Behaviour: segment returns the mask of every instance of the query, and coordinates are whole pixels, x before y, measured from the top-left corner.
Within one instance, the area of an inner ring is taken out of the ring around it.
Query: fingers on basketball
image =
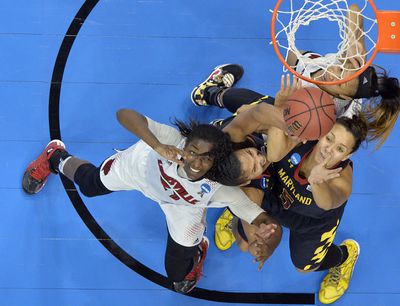
[[[336,120],[335,107],[334,102],[331,96],[318,88],[304,87],[292,93],[289,97],[284,112],[284,118],[288,128],[288,132],[292,135],[296,136],[304,140],[317,140],[329,132],[333,126]]]

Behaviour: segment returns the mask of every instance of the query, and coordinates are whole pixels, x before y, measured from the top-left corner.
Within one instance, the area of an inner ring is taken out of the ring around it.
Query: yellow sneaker
[[[321,303],[325,304],[329,304],[334,302],[342,296],[348,288],[360,251],[359,245],[356,241],[351,239],[346,239],[348,240],[343,241],[341,245],[346,245],[349,255],[345,262],[339,266],[330,269],[328,274],[326,275],[321,284],[319,292],[319,299]]]
[[[226,250],[230,248],[236,240],[236,239],[232,231],[232,220],[234,216],[233,215],[229,210],[230,209],[225,209],[224,211],[217,221],[215,225],[215,243],[218,249],[222,250]]]
[[[236,82],[240,80],[244,72],[243,67],[237,64],[224,64],[214,68],[214,69],[206,80],[201,83],[192,90],[191,97],[193,103],[197,106],[204,106],[208,105],[205,96],[205,90],[210,87],[221,86],[227,88],[231,87],[236,84]]]

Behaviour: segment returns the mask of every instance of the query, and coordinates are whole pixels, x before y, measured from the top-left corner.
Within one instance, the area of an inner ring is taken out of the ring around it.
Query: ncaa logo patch
[[[262,177],[260,181],[260,186],[262,189],[266,189],[268,185],[268,179],[266,177]]]
[[[201,191],[204,193],[209,193],[211,192],[211,188],[210,185],[209,185],[205,183],[201,185]]]
[[[291,157],[290,158],[291,161],[293,165],[297,165],[299,164],[301,160],[301,156],[297,153],[293,153]]]

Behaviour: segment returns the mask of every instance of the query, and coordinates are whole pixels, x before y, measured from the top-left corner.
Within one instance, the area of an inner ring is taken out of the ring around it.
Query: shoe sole
[[[198,104],[194,101],[193,96],[195,92],[200,86],[202,84],[207,80],[213,75],[215,70],[220,68],[224,66],[231,65],[233,64],[231,63],[226,63],[228,64],[223,64],[215,67],[207,78],[202,82],[201,82],[199,86],[197,86],[192,90],[191,95],[191,100],[194,105],[198,107],[204,106]],[[235,80],[235,82],[233,83],[235,83],[239,80]]]
[[[219,250],[223,251],[227,250],[232,247],[232,246],[236,241],[236,237],[234,237],[234,239],[229,241],[226,245],[223,245],[220,241],[217,236],[217,227],[219,219],[223,217],[226,213],[226,209],[227,210],[226,208],[218,219],[215,225],[214,244],[215,242],[215,244]],[[229,213],[232,215],[232,214],[230,211]],[[223,218],[226,219],[228,218]],[[232,217],[233,219],[233,216]]]
[[[358,260],[360,253],[360,246],[357,241],[356,241],[352,239],[347,239],[344,241],[349,241],[354,242],[357,246],[358,251],[356,259],[354,263],[353,267],[350,277],[351,280],[354,270],[354,269]]]
[[[221,245],[223,244],[219,242],[217,238],[218,237],[215,237],[214,241],[217,248],[222,251],[225,251],[231,248],[236,241],[236,239],[234,240],[228,241],[230,242],[225,245]]]
[[[25,193],[29,195],[32,195],[37,194],[42,190],[46,183],[48,178],[46,178],[42,184],[39,189],[34,192],[32,192],[24,188],[23,184],[22,187],[22,188]],[[63,147],[64,150],[66,147],[64,143],[60,140],[57,139],[53,140],[52,140],[46,145],[45,150],[50,144],[55,143],[59,146]],[[27,170],[25,170],[24,175],[26,174]],[[42,150],[42,152],[41,155],[43,152]]]

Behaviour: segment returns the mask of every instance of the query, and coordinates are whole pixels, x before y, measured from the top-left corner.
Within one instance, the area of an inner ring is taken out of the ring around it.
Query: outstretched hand
[[[313,167],[308,178],[308,182],[311,184],[320,184],[327,181],[335,178],[340,177],[340,172],[342,171],[342,167],[341,167],[334,169],[330,169],[326,168],[326,165],[329,159],[329,156],[328,156],[320,163]]]
[[[183,165],[183,159],[185,159],[186,155],[186,153],[182,150],[177,148],[177,147],[170,145],[161,144],[156,148],[154,150],[163,157],[173,162],[175,162],[179,164],[179,165]]]
[[[280,89],[277,93],[275,97],[275,106],[279,106],[285,104],[289,96],[295,91],[300,89],[301,87],[301,81],[295,76],[293,76],[293,81],[291,84],[291,76],[292,75],[288,74],[286,76],[284,75],[281,76],[281,80]]]

